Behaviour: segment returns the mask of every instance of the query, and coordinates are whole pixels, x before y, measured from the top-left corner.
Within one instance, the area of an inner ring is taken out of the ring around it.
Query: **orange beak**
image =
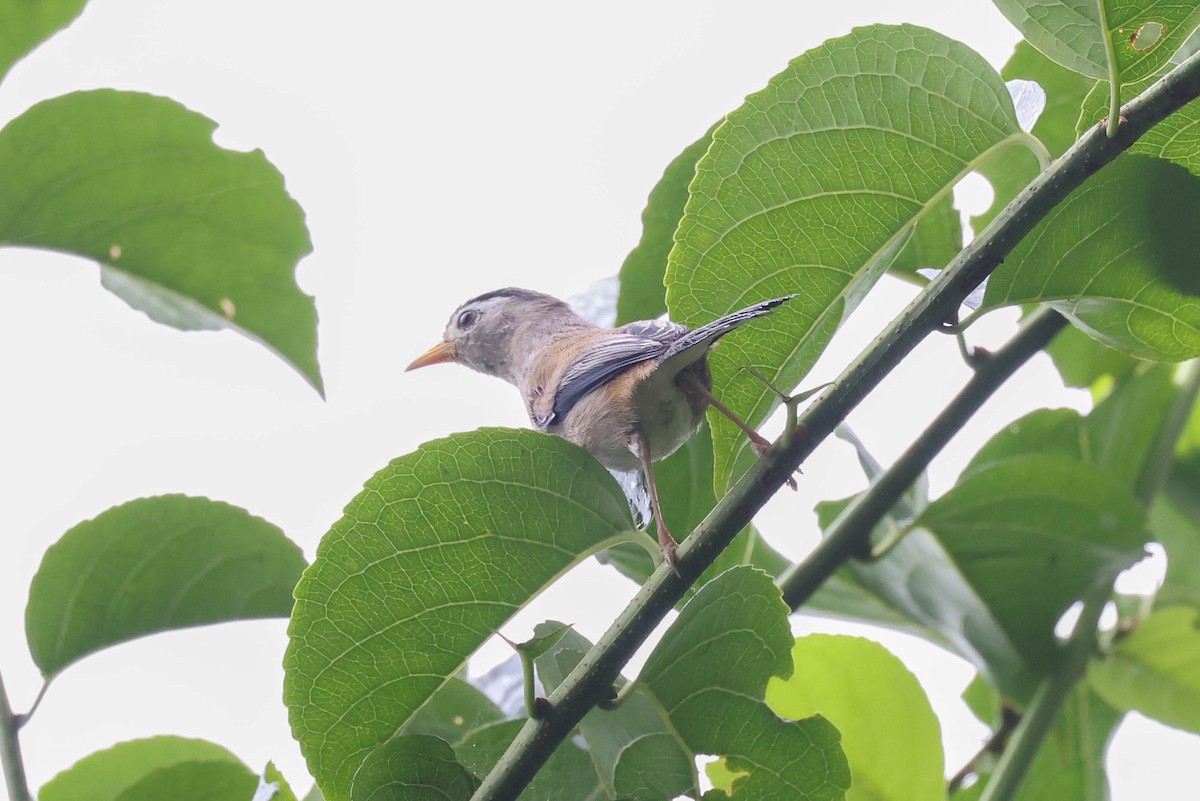
[[[451,343],[441,342],[416,359],[406,368],[406,372],[416,369],[436,364],[456,361],[457,355],[455,346]]]

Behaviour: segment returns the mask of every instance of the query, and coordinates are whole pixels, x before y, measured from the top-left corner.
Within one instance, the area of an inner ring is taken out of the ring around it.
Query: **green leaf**
[[[684,609],[649,658],[639,678],[660,702],[677,733],[692,752],[724,756],[730,770],[750,774],[735,785],[733,798],[843,799],[851,779],[836,729],[819,715],[802,721],[785,721],[776,716],[763,700],[771,676],[788,676],[792,671],[790,652],[793,641],[779,590],[765,573],[746,566],[729,570],[703,587]]]
[[[390,801],[397,798],[406,801],[469,801],[478,784],[474,776],[458,762],[454,752],[446,742],[436,737],[427,735],[406,735],[391,739],[372,752],[354,775],[350,795],[351,801]]]
[[[1123,156],[1089,179],[1063,203],[1050,212],[990,277],[982,310],[1031,302],[1047,302],[1096,339],[1143,359],[1175,361],[1200,355],[1200,304],[1170,286],[1159,277],[1170,272],[1172,260],[1189,264],[1193,254],[1200,251],[1200,227],[1194,224],[1194,210],[1200,206],[1200,179],[1167,161],[1141,156]]]
[[[957,653],[983,671],[1014,697],[1027,697],[1034,687],[1034,679],[1011,641],[984,602],[970,585],[942,546],[930,532],[913,528],[881,558],[868,562],[851,562],[837,574],[877,600],[879,607],[902,619],[901,623],[880,622],[925,638]],[[846,502],[818,504],[818,515],[824,531]]]
[[[478,689],[461,679],[450,678],[410,719],[402,730],[402,734],[419,734],[436,736],[452,744],[458,741],[467,733],[483,725],[505,719],[503,712]]]
[[[1173,379],[1173,367],[1155,364],[1135,375],[1128,376],[1116,385],[1112,392],[1089,413],[1084,424],[1087,444],[1087,462],[1103,471],[1121,485],[1135,489],[1177,392]]]
[[[1084,462],[1088,447],[1085,418],[1072,409],[1038,409],[1010,423],[990,438],[974,455],[963,472],[964,477],[974,471],[993,463],[1020,456],[1060,454]]]
[[[296,795],[285,778],[277,768],[273,762],[268,762],[262,774],[262,780],[269,785],[274,784],[274,794],[269,801],[297,801]]]
[[[312,298],[301,292],[294,281],[295,264],[312,249],[301,208],[286,193],[282,177],[259,151],[247,153],[224,150],[211,141],[215,123],[167,98],[136,93],[99,90],[71,94],[38,103],[0,131],[0,243],[68,252],[100,262],[102,284],[153,319],[185,330],[231,328],[269,347],[301,373],[320,392],[322,385],[316,357],[316,313]]]
[[[1123,378],[1107,397],[1096,406],[1086,418],[1069,409],[1039,409],[1011,423],[991,438],[974,456],[965,471],[964,475],[986,464],[1015,456],[1038,454],[1064,454],[1099,469],[1124,488],[1134,489],[1176,393],[1171,368],[1157,365]]]
[[[611,476],[585,451],[559,438],[527,430],[483,429],[427,443],[376,474],[322,541],[316,559],[298,584],[286,656],[284,693],[293,730],[310,769],[330,801],[345,801],[352,775],[366,755],[401,730],[427,699],[456,673],[470,654],[523,604],[585,556],[620,539],[644,534],[634,531],[627,501]]]
[[[944,767],[940,725],[916,677],[897,658],[876,642],[856,637],[815,634],[798,638],[791,653],[796,672],[786,681],[773,678],[767,689],[767,702],[776,713],[787,718],[798,719],[820,714],[837,727],[853,777],[847,801],[940,801],[945,796]]]
[[[917,274],[917,270],[924,268],[942,269],[956,256],[963,246],[963,233],[960,213],[954,206],[953,195],[946,195],[932,207],[918,223],[901,252],[888,269],[890,273],[923,285],[929,280]]]
[[[36,0],[0,0],[0,30],[3,34],[0,38],[0,82],[15,63],[56,32],[70,24],[82,11],[87,0],[57,0],[53,2],[40,2]]]
[[[153,771],[115,797],[113,801],[161,801],[166,798],[175,801],[238,801],[252,798],[260,780],[247,766],[223,761],[193,761],[180,763]]]
[[[1103,344],[1073,326],[1067,326],[1053,339],[1046,349],[1065,384],[1070,387],[1093,388],[1101,378],[1119,379],[1138,365],[1139,361],[1126,353]]]
[[[292,590],[306,564],[301,551],[277,527],[234,506],[204,498],[170,495],[136,500],[111,509],[72,528],[46,552],[32,583],[26,614],[26,633],[33,659],[48,679],[76,660],[105,647],[156,632],[233,620],[288,616],[292,607]]]
[[[683,214],[688,197],[688,187],[695,175],[696,163],[707,150],[712,141],[713,126],[698,140],[690,145],[667,166],[662,177],[652,190],[642,215],[643,233],[638,245],[629,253],[620,270],[616,325],[659,317],[667,311],[664,280],[669,253],[674,243],[674,233]]]
[[[1155,606],[1187,605],[1200,610],[1200,522],[1187,514],[1167,496],[1160,495],[1150,510],[1149,523],[1153,538],[1163,546],[1167,557],[1167,568],[1163,583],[1155,598]]]
[[[1096,79],[1105,79],[1115,73],[1123,81],[1129,81],[1152,74],[1165,64],[1200,22],[1200,7],[1171,0],[994,0],[995,4],[1033,46],[1064,67]]]
[[[1192,102],[1183,106],[1147,131],[1132,144],[1130,152],[1153,156],[1169,160],[1200,176],[1200,103]],[[1082,102],[1077,125],[1079,135],[1108,114],[1108,83],[1103,81],[1096,84]],[[1140,94],[1160,78],[1160,74],[1122,88],[1123,92],[1130,97]]]
[[[1085,683],[1077,686],[1067,698],[1056,720],[1050,729],[1013,801],[1110,801],[1105,755],[1113,733],[1122,716],[1089,690]],[[982,761],[979,781],[967,789],[950,795],[950,801],[974,801],[979,798],[995,765],[995,757],[986,754]]]
[[[38,791],[39,801],[111,801],[152,773],[181,763],[211,763],[224,761],[236,766],[242,766],[237,757],[223,747],[207,741],[170,736],[160,736],[124,742],[85,757],[71,767],[55,776]]]
[[[602,797],[599,780],[588,757],[574,743],[567,741],[560,745],[526,788],[518,797],[519,801],[591,801]],[[509,720],[488,725],[470,734],[454,747],[458,760],[481,779],[490,772],[524,724],[523,720]]]
[[[977,674],[962,694],[962,699],[978,720],[994,729],[1000,722],[1002,711],[1002,700],[996,688],[981,674]]]
[[[1056,664],[1060,652],[1053,629],[1062,613],[1098,581],[1108,580],[1143,557],[1143,513],[1133,496],[1095,468],[1058,454],[1021,457],[990,463],[963,476],[956,486],[925,509],[914,525],[934,532],[959,570],[990,611],[1031,671],[1039,676]],[[1012,695],[1000,676],[992,676],[1004,692]]]
[[[655,801],[685,796],[695,797],[699,792],[693,754],[672,729],[659,703],[645,686],[640,684],[613,710],[594,709],[580,722],[578,730],[588,745],[587,753],[609,797],[623,798],[632,801]],[[548,694],[554,692],[592,646],[588,639],[571,630],[554,650],[538,659],[537,672]],[[554,627],[542,624],[537,631],[550,631]]]
[[[712,146],[700,160],[667,269],[667,302],[673,318],[694,327],[757,301],[795,292],[800,296],[771,315],[726,338],[710,359],[718,395],[752,425],[761,424],[779,399],[741,369],[753,365],[785,392],[801,380],[840,324],[895,256],[913,224],[937,204],[984,154],[1022,139],[1008,92],[993,69],[973,51],[934,32],[911,26],[871,26],[826,43],[800,57],[730,115],[714,134]],[[710,416],[714,431],[717,491],[726,488],[741,454],[751,457],[744,436],[722,417]]]
[[[1092,686],[1108,703],[1121,710],[1134,710],[1168,725],[1200,734],[1200,609],[1192,607],[1169,607],[1155,611],[1126,636],[1119,639],[1108,657],[1093,663],[1089,675]]]
[[[1026,41],[1021,41],[1017,45],[1012,56],[1001,71],[1003,80],[1029,80],[1037,82],[1046,93],[1046,107],[1030,132],[1041,140],[1051,155],[1057,157],[1066,151],[1077,139],[1076,123],[1083,100],[1095,85],[1095,81],[1063,67],[1046,57]]]

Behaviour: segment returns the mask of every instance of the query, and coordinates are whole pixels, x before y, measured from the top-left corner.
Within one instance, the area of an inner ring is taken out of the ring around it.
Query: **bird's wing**
[[[674,373],[703,356],[715,341],[744,323],[770,313],[776,308],[796,296],[790,295],[765,301],[731,313],[691,331],[687,331],[670,343],[658,359],[660,366],[671,361],[671,368],[668,372]]]
[[[641,338],[655,340],[668,346],[690,331],[682,324],[666,320],[655,319],[638,321],[629,323],[616,329],[617,333],[626,334]]]
[[[590,393],[608,383],[635,365],[659,357],[669,345],[654,339],[637,336],[626,333],[615,332],[603,338],[583,352],[579,359],[566,370],[555,393],[552,420],[562,421],[575,405]]]

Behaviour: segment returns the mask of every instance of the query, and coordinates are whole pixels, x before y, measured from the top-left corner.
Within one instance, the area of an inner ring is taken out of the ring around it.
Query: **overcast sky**
[[[0,564],[0,666],[16,709],[27,708],[41,682],[23,644],[24,596],[44,550],[75,523],[132,498],[171,492],[203,495],[237,504],[279,525],[312,556],[319,539],[372,472],[423,441],[483,425],[525,425],[522,407],[511,386],[449,366],[405,375],[402,367],[438,340],[449,312],[467,296],[513,284],[569,297],[614,272],[638,238],[644,199],[670,158],[802,52],[859,24],[908,21],[960,38],[999,68],[1018,36],[987,0],[911,0],[907,2],[610,2],[584,9],[561,3],[362,3],[94,0],[76,23],[15,67],[0,89],[0,121],[7,121],[38,100],[82,88],[113,87],[168,95],[217,121],[221,145],[265,150],[306,212],[316,250],[298,268],[301,288],[317,297],[326,402],[268,351],[231,333],[185,334],[153,324],[99,287],[96,265],[66,256],[8,248],[0,252],[0,293],[11,300],[0,320],[5,397],[0,423],[0,508],[5,541]],[[254,767],[273,758],[301,793],[310,785],[280,702],[285,621],[262,621],[157,636],[95,654],[64,672],[21,737],[33,788],[82,756],[120,740],[169,733],[206,738],[227,746]],[[892,460],[966,377],[952,340],[938,336],[886,382],[851,418],[858,434],[883,462]],[[1176,796],[1200,756],[1200,740],[1132,717],[1112,749],[1116,801]],[[817,540],[813,503],[850,494],[865,484],[847,445],[831,440],[807,462],[799,491],[771,504],[759,521],[774,546],[797,558]],[[956,698],[973,673],[966,664],[910,637],[871,631],[917,672],[945,726],[948,772],[953,772],[977,749],[984,732]],[[934,491],[947,489],[975,447],[1005,423],[1042,404],[1087,409],[1086,394],[1064,390],[1046,359],[1038,358],[998,395],[931,471]],[[553,611],[595,639],[635,591],[629,582],[590,562],[505,629],[517,640]],[[806,384],[829,380],[911,296],[913,289],[886,279],[868,299]],[[974,341],[995,346],[1013,331],[1013,316],[1001,314],[970,329]],[[828,621],[797,618],[796,630],[849,631]],[[593,606],[563,612],[586,580]],[[490,645],[479,658],[481,668],[504,656]]]

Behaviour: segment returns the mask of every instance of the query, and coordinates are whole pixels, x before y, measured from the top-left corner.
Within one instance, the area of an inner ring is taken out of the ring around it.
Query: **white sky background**
[[[999,68],[1018,36],[987,0],[910,0],[906,2],[609,2],[583,11],[563,4],[444,4],[94,0],[76,23],[15,67],[0,89],[0,123],[44,98],[83,88],[111,87],[165,94],[218,121],[221,145],[265,150],[306,212],[316,251],[299,265],[300,286],[317,298],[326,402],[268,351],[231,333],[184,334],[152,323],[100,288],[95,264],[53,253],[0,250],[0,294],[10,300],[0,320],[0,356],[4,385],[0,432],[0,666],[16,709],[27,709],[41,682],[23,641],[26,590],[45,549],[75,523],[136,497],[180,491],[235,503],[279,525],[312,556],[319,539],[374,470],[426,440],[483,425],[526,425],[513,388],[463,369],[445,367],[404,375],[402,367],[439,338],[449,312],[467,296],[513,284],[569,297],[615,271],[638,239],[644,200],[670,158],[802,52],[863,23],[910,21],[963,40]],[[118,741],[170,732],[222,743],[256,768],[273,758],[300,793],[310,785],[280,699],[286,622],[278,620],[225,625],[147,638],[90,656],[60,675],[21,738],[33,788],[82,756]],[[890,462],[967,377],[950,337],[934,337],[852,416],[857,433],[883,462]],[[1200,740],[1130,716],[1111,753],[1115,800],[1179,797],[1190,784]],[[853,493],[865,484],[848,445],[830,440],[807,462],[798,493],[772,502],[759,523],[775,546],[797,558],[817,540],[813,503]],[[871,630],[917,673],[942,720],[951,774],[977,749],[984,732],[957,698],[973,672],[966,664],[913,638]],[[1047,359],[1039,357],[994,399],[931,471],[935,493],[946,489],[977,445],[1006,422],[1039,405],[1088,407],[1085,394],[1063,390]],[[582,566],[505,630],[520,640],[539,619],[558,616],[595,639],[635,591],[631,583],[593,562]],[[866,302],[806,385],[830,379],[912,295],[912,289],[886,279]],[[971,340],[995,347],[1014,330],[1011,315],[972,327]],[[797,631],[850,629],[828,621],[798,618]],[[504,654],[489,646],[481,659],[493,662]]]

